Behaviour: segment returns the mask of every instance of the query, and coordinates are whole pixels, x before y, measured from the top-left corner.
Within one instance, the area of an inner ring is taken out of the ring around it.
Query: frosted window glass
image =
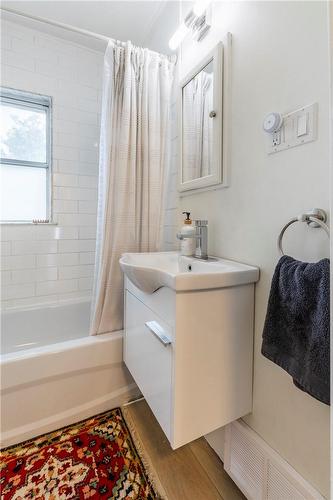
[[[1,165],[0,170],[0,197],[1,201],[0,210],[0,219],[3,221],[31,221],[34,219],[44,219],[48,218],[47,211],[47,169],[41,168],[22,166]]]
[[[1,114],[0,127],[0,146],[1,158],[25,161],[46,163],[47,157],[47,153],[46,122],[47,118],[46,111],[42,109],[34,109],[18,105],[14,105],[2,102],[0,110]]]

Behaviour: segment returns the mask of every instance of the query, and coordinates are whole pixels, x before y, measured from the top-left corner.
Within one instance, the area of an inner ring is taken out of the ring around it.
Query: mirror
[[[222,71],[222,42],[185,78],[181,85],[181,161],[179,190],[184,191],[196,189],[214,185],[222,182]]]
[[[183,145],[182,152],[183,174],[183,182],[187,182],[197,178],[204,177],[211,174],[212,169],[213,123],[213,117],[214,113],[213,106],[213,61],[211,61],[182,88],[182,131]]]

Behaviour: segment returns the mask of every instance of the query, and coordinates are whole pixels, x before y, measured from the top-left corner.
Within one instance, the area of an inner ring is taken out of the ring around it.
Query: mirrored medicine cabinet
[[[226,171],[226,139],[227,135],[224,129],[226,125],[227,111],[225,99],[228,88],[227,81],[227,65],[223,58],[229,58],[229,51],[226,50],[232,39],[229,33],[226,39],[226,46],[221,42],[192,70],[180,84],[180,158],[179,191],[183,192],[206,188],[218,185],[227,186]]]

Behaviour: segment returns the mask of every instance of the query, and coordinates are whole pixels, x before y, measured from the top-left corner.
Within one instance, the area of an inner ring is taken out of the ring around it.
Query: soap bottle
[[[190,218],[190,212],[183,211],[185,212],[181,212],[187,216],[184,220],[184,224],[180,232],[182,237],[181,241],[180,250],[181,255],[186,256],[190,256],[194,255],[195,249],[195,240],[194,236],[196,231],[194,227]]]

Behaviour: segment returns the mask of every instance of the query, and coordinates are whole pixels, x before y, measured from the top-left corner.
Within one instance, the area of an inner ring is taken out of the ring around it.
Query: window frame
[[[5,87],[0,87],[0,103],[3,103],[27,109],[42,110],[46,112],[46,162],[41,162],[4,158],[0,157],[0,164],[16,167],[16,166],[42,168],[46,169],[46,218],[51,224],[52,218],[52,135],[52,97]],[[30,223],[33,221],[25,220],[7,220],[1,219],[0,223]]]

